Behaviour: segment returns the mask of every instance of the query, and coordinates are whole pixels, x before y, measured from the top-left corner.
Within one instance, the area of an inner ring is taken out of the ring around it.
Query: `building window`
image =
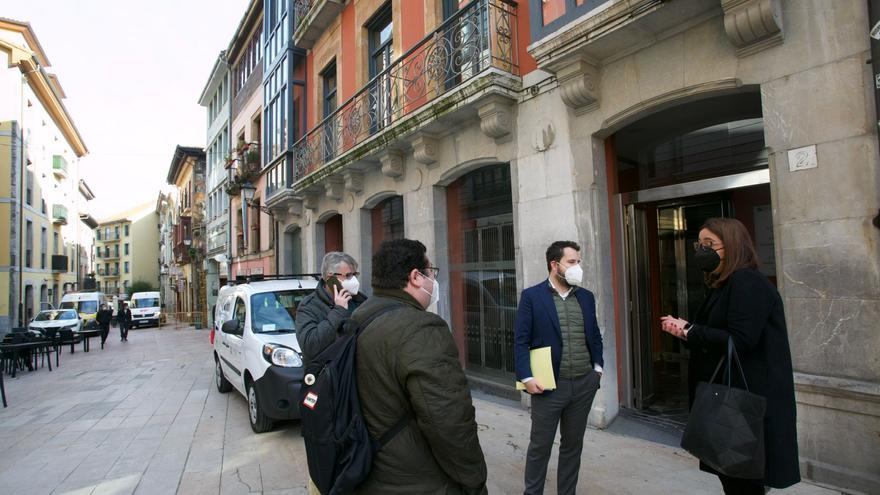
[[[45,200],[46,199],[41,199],[41,211],[43,214],[47,214],[47,204]]]
[[[129,244],[127,243],[125,243],[124,248],[124,253],[125,255],[129,255]]]
[[[127,274],[129,273],[129,262],[125,261],[127,262],[124,262],[124,273]]]
[[[373,252],[377,251],[380,244],[385,241],[390,240],[400,239],[404,237],[404,217],[403,200],[402,196],[394,196],[381,202],[371,210],[372,242]]]
[[[370,58],[369,63],[369,72],[371,80],[389,67],[393,58],[393,27],[391,5],[389,3],[379,11],[368,25]],[[391,119],[391,79],[386,75],[370,89],[373,93],[371,113],[374,115],[372,132],[382,128],[389,124]]]
[[[27,171],[26,176],[26,204],[32,206],[33,193],[33,189],[34,175],[32,171]]]
[[[109,258],[110,257],[110,253],[109,246],[105,246],[104,251],[104,256],[105,258]]]
[[[119,257],[119,244],[115,244],[114,247],[114,257]]]
[[[337,108],[337,79],[336,64],[334,60],[321,74],[323,85],[323,95],[322,100],[323,116],[325,119],[335,112]],[[328,121],[325,125],[323,134],[324,138],[324,156],[326,162],[330,160],[336,155],[336,127],[333,123]]]
[[[25,256],[25,265],[28,269],[32,267],[33,236],[33,224],[31,220],[27,220],[26,225],[26,236],[25,243],[26,247]]]
[[[47,247],[48,239],[48,235],[46,227],[41,227],[41,236],[40,240],[41,246],[41,256],[40,269],[46,269],[47,265],[47,253],[48,245]]]
[[[119,238],[120,230],[119,232],[119,227],[118,225],[114,227],[114,232],[116,240],[117,239]]]
[[[129,227],[130,227],[127,223],[124,227],[124,234],[127,238],[129,235]]]
[[[56,231],[54,234],[53,232],[53,255],[57,255],[58,253],[59,239],[59,235]]]

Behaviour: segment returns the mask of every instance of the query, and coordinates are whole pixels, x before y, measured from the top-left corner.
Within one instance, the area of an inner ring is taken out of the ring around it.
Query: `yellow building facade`
[[[79,220],[90,219],[83,205],[94,197],[78,174],[79,159],[88,151],[63,102],[65,95],[56,76],[47,71],[50,63],[29,24],[0,18],[0,55],[6,63],[0,66],[0,154],[0,230],[11,234],[0,239],[0,334],[13,327],[22,326],[42,308],[58,305],[62,294],[79,288],[90,269],[91,229]]]
[[[144,282],[149,284],[153,290],[158,290],[158,282],[159,268],[158,264],[159,248],[158,216],[151,202],[100,223],[94,232],[95,244],[95,276],[98,290],[109,296],[121,296],[127,293],[127,289],[136,282]]]

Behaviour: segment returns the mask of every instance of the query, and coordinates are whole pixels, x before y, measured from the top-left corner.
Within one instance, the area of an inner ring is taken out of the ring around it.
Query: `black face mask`
[[[694,258],[696,265],[699,269],[707,273],[712,272],[719,266],[721,259],[717,252],[713,249],[706,246],[702,246],[696,251]]]

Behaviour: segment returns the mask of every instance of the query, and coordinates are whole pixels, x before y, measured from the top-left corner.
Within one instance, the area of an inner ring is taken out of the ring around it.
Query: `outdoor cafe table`
[[[84,329],[79,331],[79,335],[83,337],[83,348],[84,352],[89,352],[89,342],[90,338],[99,337],[101,334],[101,329]],[[103,349],[103,343],[102,346]]]
[[[10,351],[13,357],[12,378],[15,378],[21,350],[38,350],[52,345],[52,343],[43,339],[42,341],[38,341],[17,343],[0,343],[0,352]],[[47,360],[49,364],[49,370],[52,371],[51,358]],[[35,358],[36,354],[33,355]]]

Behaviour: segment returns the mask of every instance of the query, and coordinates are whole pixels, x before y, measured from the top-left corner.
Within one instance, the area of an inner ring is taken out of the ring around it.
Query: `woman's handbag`
[[[714,380],[725,359],[721,358],[709,382],[699,382],[696,389],[695,398],[681,443],[682,447],[713,469],[727,476],[744,479],[763,479],[765,470],[764,429],[764,418],[766,410],[766,399],[759,395],[749,392],[742,366],[735,349],[732,338],[728,339],[727,362],[727,384],[715,384]],[[733,359],[739,368],[746,390],[731,387],[731,369]]]

